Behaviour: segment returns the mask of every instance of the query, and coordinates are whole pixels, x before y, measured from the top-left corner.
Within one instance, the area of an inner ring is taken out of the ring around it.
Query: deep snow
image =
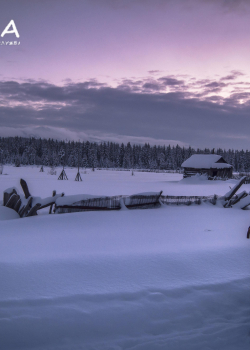
[[[106,212],[93,212],[47,215],[48,207],[37,217],[0,221],[0,349],[82,349],[185,350],[189,349],[248,350],[250,345],[250,241],[245,238],[250,223],[249,210],[226,209],[207,204],[186,206],[168,206],[155,209]],[[0,175],[0,194],[6,188],[15,186],[20,190],[19,180],[22,176],[28,183],[31,193],[42,198],[50,196],[53,189],[66,194],[88,193],[99,195],[133,194],[143,192],[163,190],[163,195],[199,195],[224,194],[234,185],[234,181],[179,181],[182,176],[178,174],[136,173],[134,177],[128,172],[95,171],[82,174],[83,183],[73,182],[77,170],[65,169],[70,181],[56,181],[57,177],[39,172],[38,168],[21,168],[5,167],[4,172],[10,175]],[[243,185],[240,191],[250,191],[250,185]]]

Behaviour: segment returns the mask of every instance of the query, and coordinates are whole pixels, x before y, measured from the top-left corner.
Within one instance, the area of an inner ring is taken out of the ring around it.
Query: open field
[[[0,221],[0,344],[3,349],[59,349],[87,349],[180,350],[193,349],[248,350],[250,345],[250,312],[249,301],[250,279],[250,241],[245,238],[250,221],[249,210],[229,209],[202,203],[202,205],[180,206],[168,206],[155,209],[139,210],[123,210],[112,212],[90,212],[48,215],[48,207],[34,217]],[[53,189],[66,195],[84,193],[98,195],[129,195],[137,193],[163,190],[163,195],[223,195],[235,184],[234,180],[225,181],[183,180],[180,174],[149,173],[135,172],[135,176],[131,176],[131,172],[102,170],[93,172],[88,169],[85,175],[81,169],[82,182],[75,182],[76,169],[65,169],[70,181],[58,181],[59,169],[56,176],[47,174],[49,167],[41,174],[38,167],[16,167],[6,166],[0,178],[0,195],[6,188],[15,186],[21,192],[19,181],[21,177],[26,180],[33,196],[50,197]],[[250,185],[243,185],[241,190],[250,191]]]

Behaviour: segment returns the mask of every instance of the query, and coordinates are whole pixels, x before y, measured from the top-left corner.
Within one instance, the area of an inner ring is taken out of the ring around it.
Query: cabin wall
[[[183,176],[184,178],[193,176],[197,174],[206,174],[210,177],[216,177],[227,178],[231,178],[232,176],[232,168],[216,169],[202,169],[188,168],[184,168],[184,174]]]

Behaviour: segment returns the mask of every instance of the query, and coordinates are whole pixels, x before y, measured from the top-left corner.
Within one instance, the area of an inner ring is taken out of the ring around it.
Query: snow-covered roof
[[[216,169],[231,168],[232,166],[231,164],[220,162],[225,160],[219,155],[213,154],[195,154],[182,163],[182,167],[192,168],[199,169],[203,169],[218,168]]]

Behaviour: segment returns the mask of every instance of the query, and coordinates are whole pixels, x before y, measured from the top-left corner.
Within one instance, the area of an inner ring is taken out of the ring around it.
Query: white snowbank
[[[142,210],[110,212],[88,212],[63,215],[50,215],[27,218],[2,223],[0,239],[0,278],[2,282],[0,290],[0,336],[3,349],[86,349],[181,350],[192,349],[249,350],[249,297],[250,241],[245,238],[249,222],[248,211],[218,208],[206,204],[195,207],[166,207],[153,210]]]
[[[8,208],[4,206],[0,206],[0,221],[5,220],[11,220],[15,219],[20,218],[20,217],[17,212],[12,209]],[[1,229],[0,227],[0,231],[1,233]]]
[[[5,188],[4,192],[9,193],[9,194],[13,192],[14,189],[18,194],[18,191],[16,187],[11,187],[6,189]]]
[[[250,222],[249,210],[225,209],[205,203],[199,206],[167,206],[156,209],[74,213],[65,215],[40,215],[19,220],[0,221],[0,348],[6,350],[202,350],[249,350],[250,340],[249,292],[250,288],[250,240],[245,239]],[[230,183],[221,181],[199,181],[203,185],[189,184],[182,186],[175,180],[173,175],[139,173],[132,177],[124,172],[90,172],[81,183],[74,182],[75,169],[65,169],[70,181],[59,181],[45,173],[39,173],[39,169],[17,169],[31,178],[27,180],[31,193],[40,197],[50,196],[53,189],[68,194],[72,193],[115,194],[131,194],[146,191],[159,192],[162,188],[167,195],[196,195],[223,194],[228,191]],[[20,177],[14,174],[15,168],[7,168],[10,175],[0,185],[0,189],[17,185]],[[250,191],[250,185],[243,185],[242,190]],[[179,173],[175,179],[179,180]]]
[[[62,194],[57,194],[54,196],[47,197],[45,198],[37,197],[33,197],[32,202],[32,206],[34,206],[38,203],[42,204],[41,205],[41,207],[48,205],[48,204],[53,202],[57,200],[56,199],[62,196]]]
[[[182,183],[180,184],[200,184],[201,180],[202,182],[205,181],[209,181],[210,184],[211,182],[212,181],[208,180],[208,176],[205,174],[195,174],[195,175],[185,178],[184,178],[178,182]]]

